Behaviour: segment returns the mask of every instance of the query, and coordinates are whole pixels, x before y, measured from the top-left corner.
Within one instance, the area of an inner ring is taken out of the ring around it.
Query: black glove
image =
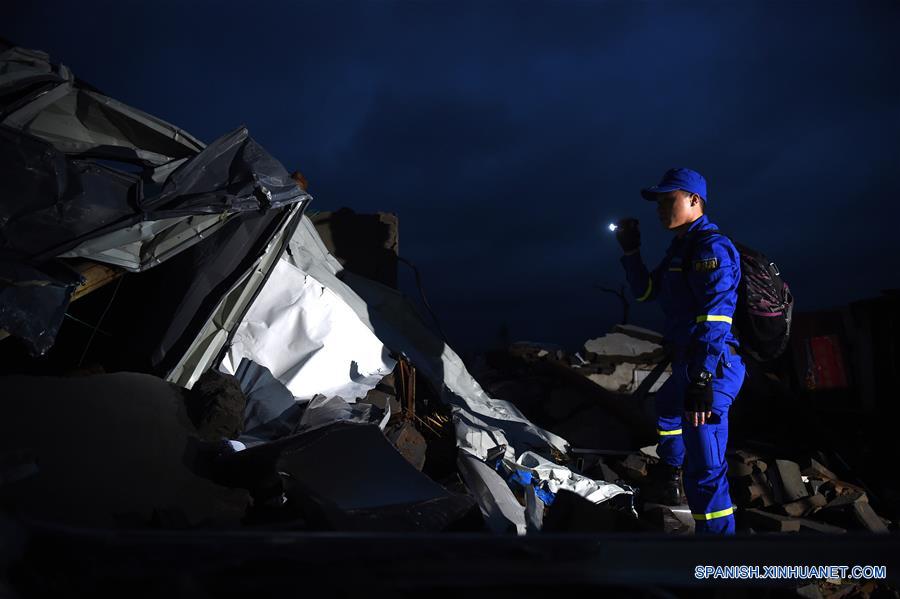
[[[711,383],[692,382],[688,386],[685,397],[684,408],[685,412],[694,413],[706,413],[711,412],[713,401],[713,391]]]
[[[616,231],[616,236],[617,240],[624,252],[628,253],[638,249],[641,243],[639,227],[639,220],[632,218],[627,218],[619,221]]]

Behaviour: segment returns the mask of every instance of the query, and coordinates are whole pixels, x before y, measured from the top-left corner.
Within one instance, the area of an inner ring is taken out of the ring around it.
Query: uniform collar
[[[717,226],[709,220],[708,216],[705,214],[691,223],[685,235],[680,237],[674,237],[670,245],[670,249],[674,251],[676,247],[681,248],[688,240],[690,233],[706,230],[718,230]]]
[[[689,233],[696,231],[706,230],[711,229],[718,229],[713,223],[711,223],[707,215],[703,214],[701,217],[692,222],[687,231]]]

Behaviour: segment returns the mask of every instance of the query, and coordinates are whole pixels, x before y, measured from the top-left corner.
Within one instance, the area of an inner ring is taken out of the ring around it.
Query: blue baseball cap
[[[656,194],[669,192],[677,190],[683,190],[688,192],[698,194],[707,204],[707,186],[705,178],[697,172],[693,170],[685,168],[673,168],[666,172],[659,184],[641,190],[641,194],[644,199],[652,201],[656,201]]]

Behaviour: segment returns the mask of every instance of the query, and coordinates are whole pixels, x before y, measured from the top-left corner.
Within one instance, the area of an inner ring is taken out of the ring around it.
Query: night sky
[[[400,215],[400,254],[419,266],[428,296],[454,348],[464,350],[491,345],[505,322],[512,338],[557,343],[571,348],[608,330],[621,314],[618,299],[597,289],[623,283],[618,247],[606,223],[627,215],[641,218],[647,264],[655,267],[670,239],[638,192],[674,165],[695,168],[709,180],[709,216],[736,239],[775,258],[803,310],[835,307],[900,285],[900,2],[778,2],[281,2],[16,2],[5,10],[1,34],[17,45],[44,50],[106,94],[180,126],[207,143],[242,124],[290,170],[299,169],[309,178],[314,210],[390,211]],[[632,307],[632,322],[656,328],[662,325],[657,304]]]

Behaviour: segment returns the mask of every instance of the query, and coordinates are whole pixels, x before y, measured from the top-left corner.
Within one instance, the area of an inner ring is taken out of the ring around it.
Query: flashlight
[[[614,232],[618,229],[618,225],[617,225],[614,223],[610,223],[608,226],[608,228],[610,232]]]

